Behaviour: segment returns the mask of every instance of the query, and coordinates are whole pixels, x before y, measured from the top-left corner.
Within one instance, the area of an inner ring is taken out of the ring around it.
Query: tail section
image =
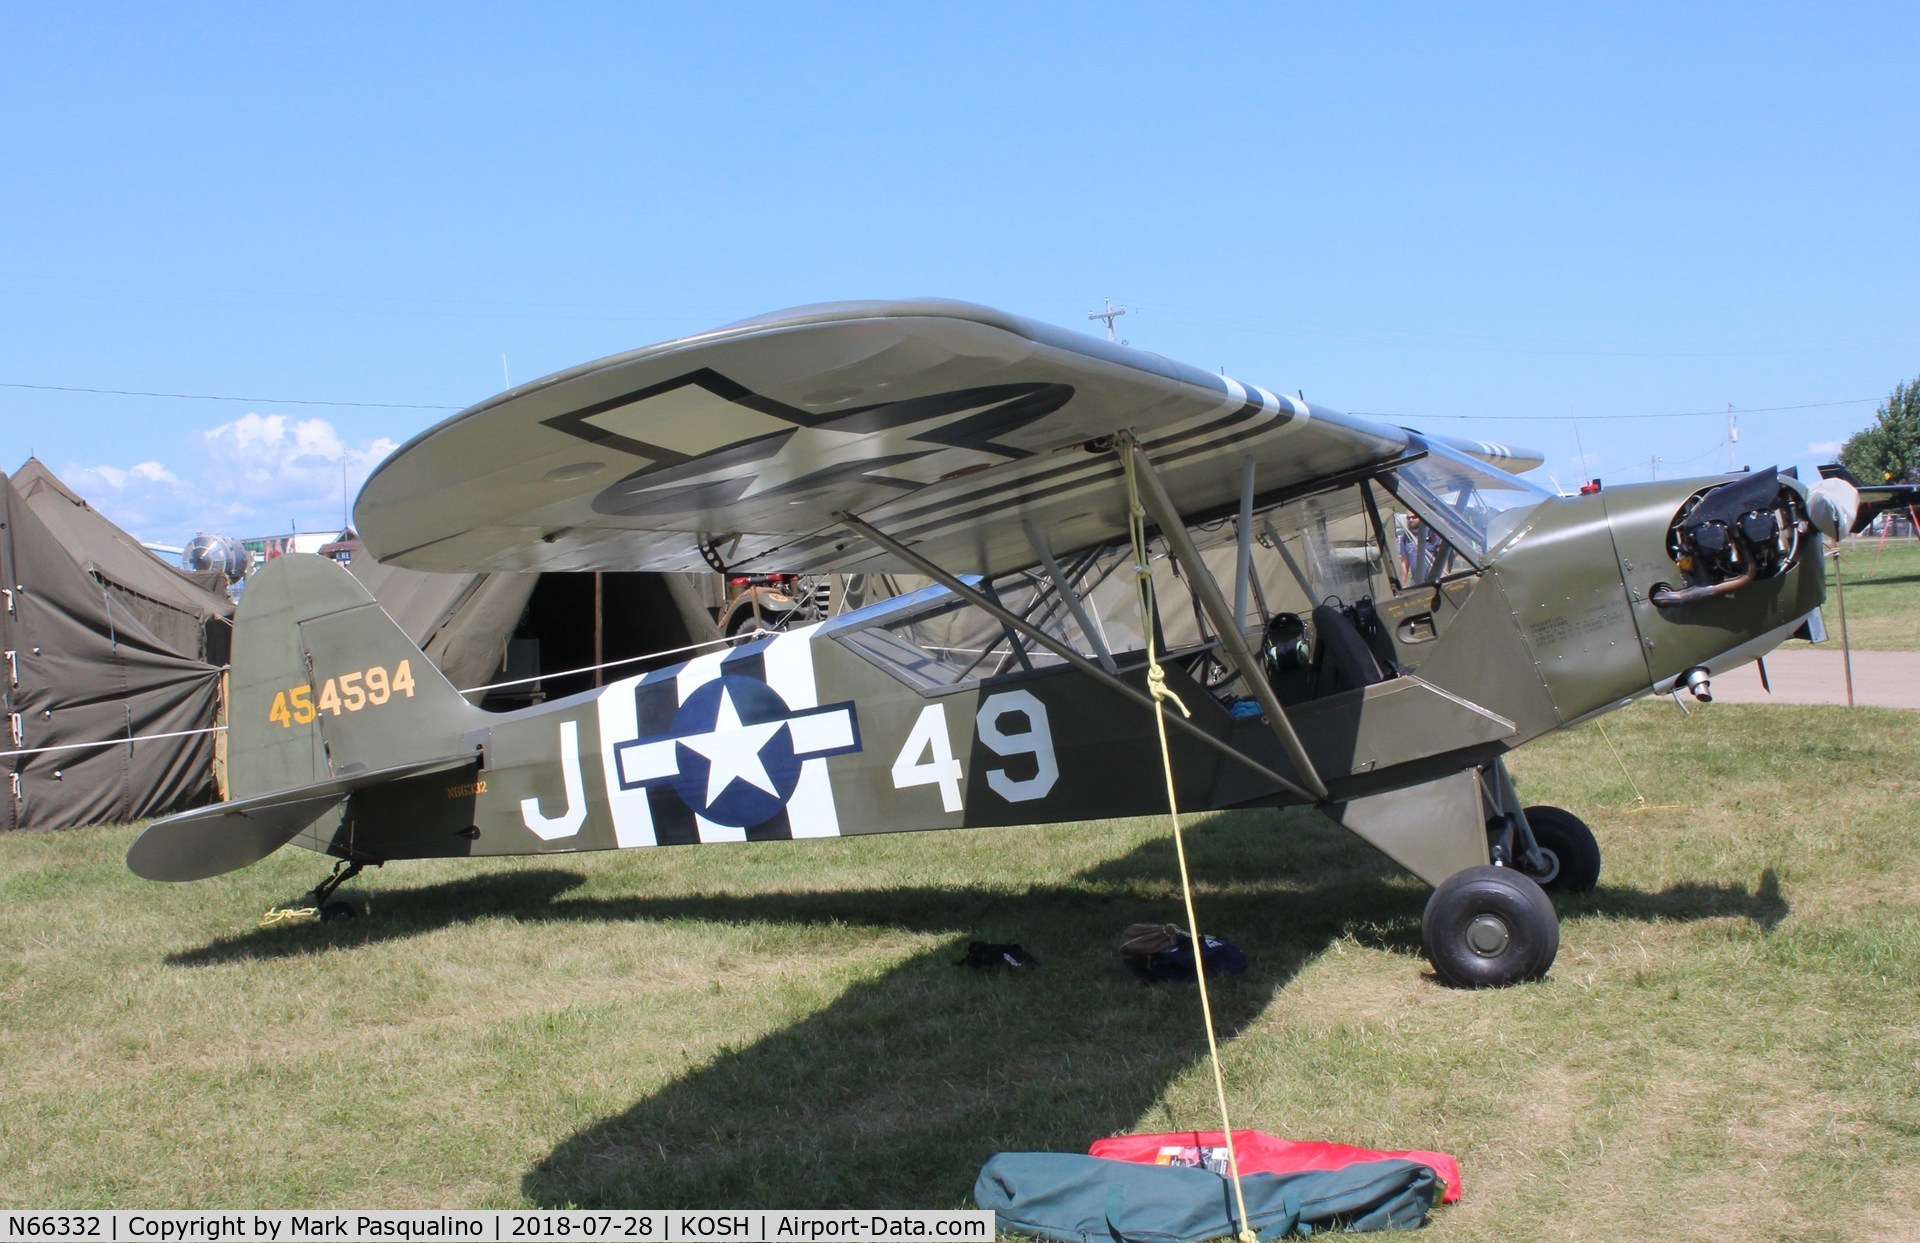
[[[292,554],[271,562],[250,579],[236,616],[228,710],[229,802],[156,821],[135,843],[127,859],[135,873],[156,880],[197,879],[244,867],[303,835],[363,786],[474,762],[466,734],[483,726],[486,714],[469,704],[397,626],[360,582],[330,559]],[[327,850],[326,833],[307,843]]]
[[[249,580],[236,618],[229,703],[229,762],[232,797],[238,800],[463,751],[462,735],[481,726],[485,714],[466,702],[354,577],[328,558],[291,554],[271,562]]]

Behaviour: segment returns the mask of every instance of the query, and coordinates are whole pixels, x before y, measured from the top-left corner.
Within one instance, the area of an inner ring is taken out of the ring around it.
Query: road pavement
[[[1752,663],[1711,680],[1716,703],[1847,704],[1847,689],[1843,653],[1835,640],[1818,647],[1777,650],[1764,658],[1772,692],[1763,691],[1756,666]],[[1920,651],[1853,651],[1851,661],[1855,705],[1920,710]]]

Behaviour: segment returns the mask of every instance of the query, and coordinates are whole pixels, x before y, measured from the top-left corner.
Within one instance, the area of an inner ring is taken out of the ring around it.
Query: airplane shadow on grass
[[[1849,563],[1856,565],[1846,581],[1853,584],[1853,589],[1870,591],[1877,586],[1888,586],[1920,583],[1920,573],[1913,572],[1885,575],[1879,575],[1859,570],[1856,563]]]
[[[1112,949],[1122,926],[1135,921],[1182,922],[1171,841],[1159,839],[1056,884],[1018,890],[966,887],[568,899],[581,874],[540,868],[384,894],[377,916],[342,924],[259,929],[172,956],[181,965],[339,951],[495,915],[528,922],[702,920],[730,923],[829,923],[951,934],[951,939],[850,987],[825,1008],[779,1031],[729,1049],[625,1110],[571,1136],[523,1177],[527,1199],[542,1206],[747,1207],[934,1207],[964,1204],[980,1162],[999,1150],[1082,1151],[1091,1139],[1136,1128],[1178,1129],[1208,1122],[1151,1113],[1168,1086],[1206,1057],[1193,988],[1141,985],[1122,969]],[[1417,957],[1426,888],[1316,817],[1247,817],[1224,817],[1188,836],[1203,926],[1248,951],[1249,972],[1215,984],[1214,1015],[1222,1040],[1242,1031],[1302,969],[1340,939]],[[1590,913],[1655,921],[1740,917],[1771,928],[1788,910],[1770,874],[1755,891],[1693,883],[1654,893],[1607,886],[1558,904],[1566,918]],[[1020,941],[1042,961],[1028,971],[983,973],[955,966],[973,938]]]

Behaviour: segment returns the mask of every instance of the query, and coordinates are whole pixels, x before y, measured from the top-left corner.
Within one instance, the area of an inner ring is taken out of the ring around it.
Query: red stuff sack
[[[1444,1186],[1442,1203],[1452,1203],[1462,1195],[1458,1162],[1450,1155],[1424,1150],[1378,1151],[1332,1142],[1285,1140],[1260,1131],[1238,1130],[1232,1134],[1241,1174],[1338,1170],[1357,1163],[1401,1158],[1431,1167]],[[1144,1164],[1204,1167],[1224,1176],[1227,1172],[1227,1149],[1221,1131],[1118,1136],[1097,1141],[1088,1149],[1091,1156]]]

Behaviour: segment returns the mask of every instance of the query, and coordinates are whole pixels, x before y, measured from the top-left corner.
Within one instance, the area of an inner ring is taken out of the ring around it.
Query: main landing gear
[[[1559,943],[1558,919],[1548,893],[1574,893],[1593,889],[1600,873],[1600,850],[1590,827],[1567,811],[1544,805],[1492,819],[1490,852],[1497,864],[1463,868],[1440,883],[1430,898],[1422,918],[1422,943],[1435,972],[1445,981],[1458,987],[1497,987],[1544,978],[1555,959]]]
[[[1550,806],[1523,807],[1501,760],[1461,770],[1416,786],[1403,787],[1333,804],[1327,812],[1338,822],[1435,887],[1421,920],[1422,947],[1437,976],[1457,987],[1500,987],[1544,978],[1558,954],[1559,924],[1550,896],[1593,889],[1600,874],[1600,851],[1591,829],[1570,813]]]
[[[1516,852],[1517,865],[1549,893],[1572,893],[1589,891],[1597,885],[1601,864],[1600,849],[1592,830],[1572,813],[1552,806],[1539,805],[1525,808],[1525,820],[1536,849],[1531,856],[1523,849]]]
[[[1499,987],[1543,978],[1551,967],[1559,946],[1558,920],[1550,899],[1536,882],[1513,868],[1485,865],[1462,869],[1437,887],[1427,903],[1421,925],[1423,946],[1436,973],[1447,983],[1460,987]]]

